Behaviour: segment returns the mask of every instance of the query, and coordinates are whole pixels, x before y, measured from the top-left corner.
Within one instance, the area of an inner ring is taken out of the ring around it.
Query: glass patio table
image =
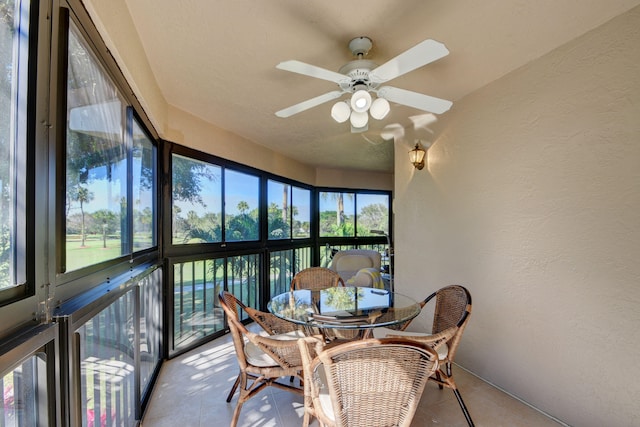
[[[341,329],[364,330],[361,336],[366,337],[372,328],[384,326],[388,327],[401,324],[414,318],[420,313],[421,308],[418,302],[409,297],[399,293],[381,289],[366,287],[345,287],[340,286],[317,290],[306,289],[290,291],[273,297],[268,304],[268,311],[279,317],[302,326],[309,331],[314,328],[327,329]]]

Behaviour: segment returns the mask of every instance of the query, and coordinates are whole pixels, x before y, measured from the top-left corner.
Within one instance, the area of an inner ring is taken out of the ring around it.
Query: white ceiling
[[[367,58],[381,64],[426,39],[434,39],[445,44],[450,51],[450,55],[391,81],[394,86],[454,101],[453,108],[466,95],[579,36],[638,4],[638,0],[308,0],[125,0],[162,93],[168,103],[218,126],[307,164],[320,167],[393,172],[393,144],[379,137],[382,127],[398,124],[404,128],[409,141],[418,138],[428,141],[435,137],[428,130],[415,128],[409,117],[424,115],[423,111],[392,104],[392,112],[381,122],[372,121],[369,132],[364,135],[376,145],[366,141],[362,134],[351,134],[348,123],[338,124],[329,117],[332,101],[288,118],[275,117],[276,111],[338,88],[334,83],[276,69],[278,62],[294,59],[334,71],[353,59],[347,43],[354,37],[367,36],[373,40],[373,48]],[[437,123],[444,123],[448,113],[443,113]]]

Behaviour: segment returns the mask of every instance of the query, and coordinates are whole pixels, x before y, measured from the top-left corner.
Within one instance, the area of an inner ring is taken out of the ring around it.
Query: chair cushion
[[[383,280],[380,271],[374,268],[364,268],[359,270],[356,274],[345,282],[346,285],[350,286],[367,287],[371,287],[379,289],[385,289],[384,281]]]
[[[245,344],[244,350],[246,361],[253,366],[266,367],[279,366],[277,362],[251,341],[247,341]],[[297,340],[305,335],[299,331],[293,331],[284,334],[270,335],[269,338],[280,340]]]
[[[348,255],[346,254],[335,258],[334,263],[331,267],[334,270],[346,281],[355,276],[358,271],[363,268],[375,268],[375,261],[369,257],[360,254]]]
[[[318,398],[321,408],[322,412],[330,419],[335,422],[335,416],[327,383],[327,381],[323,363],[317,366],[315,381],[317,381],[317,385],[319,393]]]
[[[415,337],[427,337],[432,334],[428,334],[417,332],[413,332],[394,330],[389,328],[383,327],[373,328],[373,334],[374,338],[385,338],[389,336]],[[445,343],[435,350],[438,354],[439,360],[445,360],[448,354],[448,347],[446,343]]]

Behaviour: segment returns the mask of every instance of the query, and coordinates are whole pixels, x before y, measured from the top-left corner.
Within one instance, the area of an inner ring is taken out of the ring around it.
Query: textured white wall
[[[164,139],[227,159],[312,185],[321,186],[346,186],[352,188],[361,188],[385,190],[393,190],[393,174],[371,173],[356,171],[334,171],[314,168],[296,161],[286,156],[212,125],[186,112],[167,104],[160,91],[137,36],[135,25],[127,13],[121,13],[128,8],[123,0],[111,0],[107,2],[90,0],[84,2],[98,30],[137,96],[159,135]]]
[[[315,169],[292,159],[211,124],[179,109],[174,107],[168,107],[168,128],[167,139],[173,142],[243,164],[313,185],[315,180]]]
[[[394,186],[394,178],[393,174],[387,173],[378,173],[350,170],[341,170],[318,168],[317,167],[315,185],[323,187],[339,187],[357,189],[374,189],[392,191]]]
[[[459,364],[572,426],[640,426],[640,96],[640,7],[625,14],[455,103],[451,112],[441,119],[442,132],[428,152],[428,168],[417,172],[407,161],[408,142],[396,141],[395,190],[396,289],[419,298],[450,282],[467,285],[473,295],[474,309],[458,355]],[[423,327],[427,322],[421,318],[412,327]]]

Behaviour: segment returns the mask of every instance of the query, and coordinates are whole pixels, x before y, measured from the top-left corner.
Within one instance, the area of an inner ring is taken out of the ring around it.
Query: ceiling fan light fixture
[[[364,112],[352,111],[351,115],[350,116],[350,121],[353,128],[363,128],[367,126],[368,124],[368,115],[366,111]]]
[[[370,94],[365,90],[357,90],[353,95],[350,102],[352,110],[359,113],[363,113],[368,111],[372,103],[372,99]]]
[[[343,123],[349,119],[351,113],[351,109],[346,101],[339,101],[332,106],[331,113],[331,117],[338,123]]]
[[[386,99],[382,98],[377,98],[372,104],[369,112],[372,117],[377,120],[381,120],[385,118],[390,111],[390,107],[389,103]]]

